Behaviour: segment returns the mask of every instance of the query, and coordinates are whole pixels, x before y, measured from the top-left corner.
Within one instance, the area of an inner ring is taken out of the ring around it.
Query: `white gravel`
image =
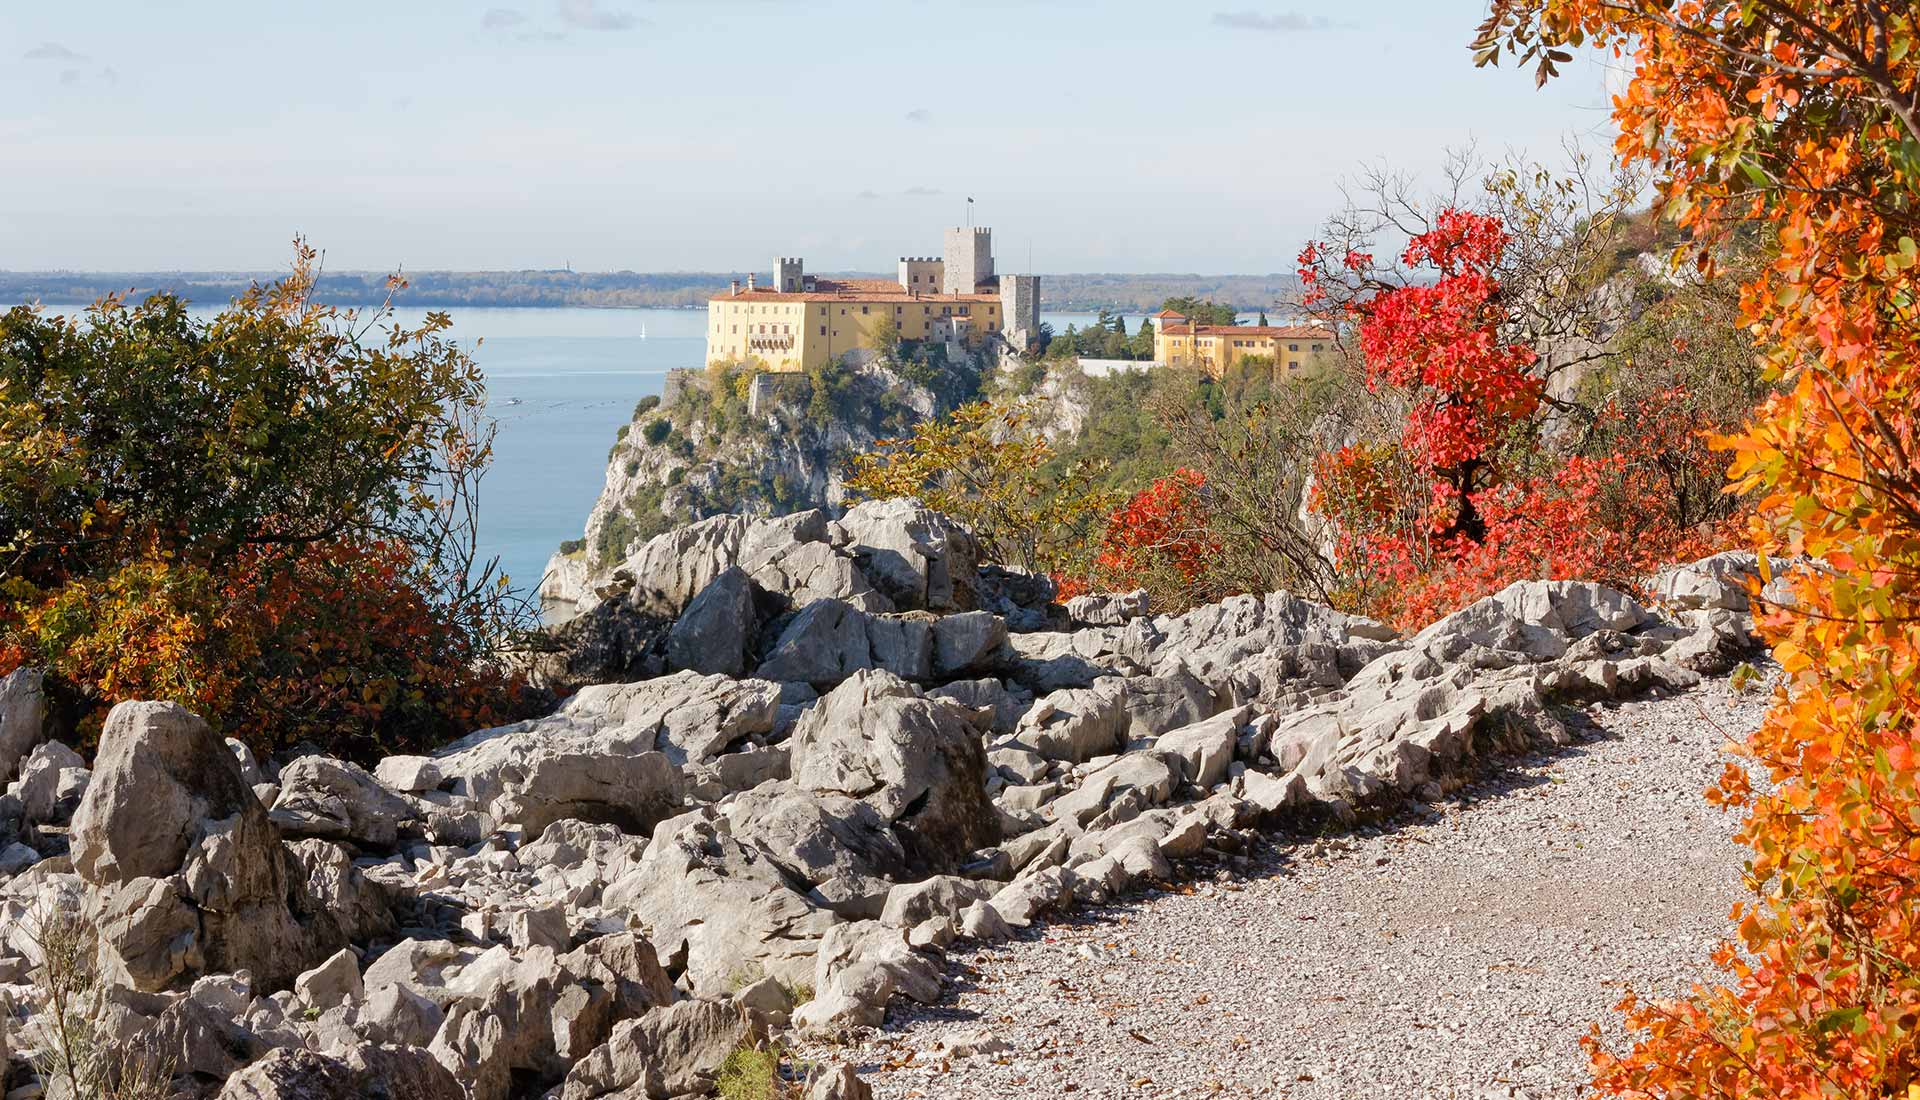
[[[885,1030],[851,1047],[802,1051],[802,1057],[853,1062],[881,1098],[1140,1097],[1571,1097],[1583,1095],[1587,1063],[1577,1041],[1596,1020],[1618,1041],[1612,1008],[1625,988],[1672,994],[1709,975],[1708,950],[1727,932],[1726,912],[1741,892],[1734,821],[1700,797],[1725,760],[1724,747],[1757,725],[1768,697],[1763,690],[1735,696],[1718,680],[1676,697],[1591,708],[1592,727],[1574,748],[1515,760],[1453,800],[1359,834],[1322,840],[1281,837],[1255,861],[1194,866],[1189,883],[1030,928],[1014,943],[952,954],[949,996],[936,1007],[895,1006]]]

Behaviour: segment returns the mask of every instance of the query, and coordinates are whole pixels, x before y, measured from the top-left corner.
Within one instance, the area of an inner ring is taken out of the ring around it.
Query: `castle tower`
[[[983,227],[955,227],[945,230],[944,265],[942,292],[950,294],[972,294],[980,284],[993,279],[994,269],[991,246],[991,229]]]
[[[918,294],[932,294],[941,292],[943,286],[942,263],[940,259],[932,257],[900,257],[898,280],[903,289]]]
[[[1040,314],[1040,276],[1030,275],[999,275],[998,281],[1003,317],[1002,329],[1008,344],[1017,351],[1025,351],[1039,334]]]
[[[781,293],[801,293],[804,285],[804,262],[802,258],[779,257],[775,260],[773,289]]]

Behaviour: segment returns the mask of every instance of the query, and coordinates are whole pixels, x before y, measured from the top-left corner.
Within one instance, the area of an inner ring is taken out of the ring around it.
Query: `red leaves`
[[[1093,565],[1096,584],[1111,592],[1151,586],[1150,572],[1169,569],[1180,584],[1191,587],[1200,584],[1207,571],[1211,557],[1219,552],[1219,544],[1207,533],[1202,474],[1182,467],[1136,494],[1111,516]]]
[[[1515,424],[1534,414],[1544,390],[1544,381],[1529,372],[1538,357],[1529,346],[1501,342],[1499,331],[1505,317],[1498,281],[1491,274],[1509,240],[1496,218],[1447,208],[1436,217],[1434,229],[1413,239],[1402,254],[1405,263],[1430,265],[1440,274],[1435,283],[1391,289],[1357,301],[1352,308],[1359,321],[1359,344],[1367,360],[1369,385],[1389,384],[1409,391],[1416,402],[1405,431],[1405,446],[1461,491],[1472,488],[1456,473],[1461,466],[1483,456]]]

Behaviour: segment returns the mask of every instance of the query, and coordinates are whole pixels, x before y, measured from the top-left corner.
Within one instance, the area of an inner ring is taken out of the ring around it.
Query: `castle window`
[[[1288,351],[1299,352],[1299,346],[1296,342],[1295,344],[1289,344]]]
[[[1318,352],[1322,350],[1322,345],[1318,344],[1313,344],[1310,349],[1315,352]]]
[[[823,337],[827,335],[827,327],[824,325],[820,325],[820,335]]]
[[[1290,360],[1288,363],[1288,369],[1293,370],[1298,369],[1300,365],[1297,360]]]

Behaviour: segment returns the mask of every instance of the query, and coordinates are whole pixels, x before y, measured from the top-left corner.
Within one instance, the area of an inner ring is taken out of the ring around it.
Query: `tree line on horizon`
[[[745,272],[577,272],[558,269],[509,271],[429,271],[409,274],[407,288],[394,302],[402,308],[503,307],[698,308]],[[1206,299],[1249,311],[1267,308],[1298,293],[1295,275],[1210,275],[1167,273],[1071,273],[1043,276],[1043,309],[1065,312],[1153,313],[1169,298]],[[252,286],[276,283],[286,273],[265,271],[147,272],[0,271],[0,306],[32,302],[89,303],[114,294],[137,300],[161,292],[198,304],[223,304],[244,294]],[[388,300],[388,272],[322,272],[313,277],[314,294],[343,306],[382,304]],[[884,278],[892,273],[852,272],[843,277]]]

